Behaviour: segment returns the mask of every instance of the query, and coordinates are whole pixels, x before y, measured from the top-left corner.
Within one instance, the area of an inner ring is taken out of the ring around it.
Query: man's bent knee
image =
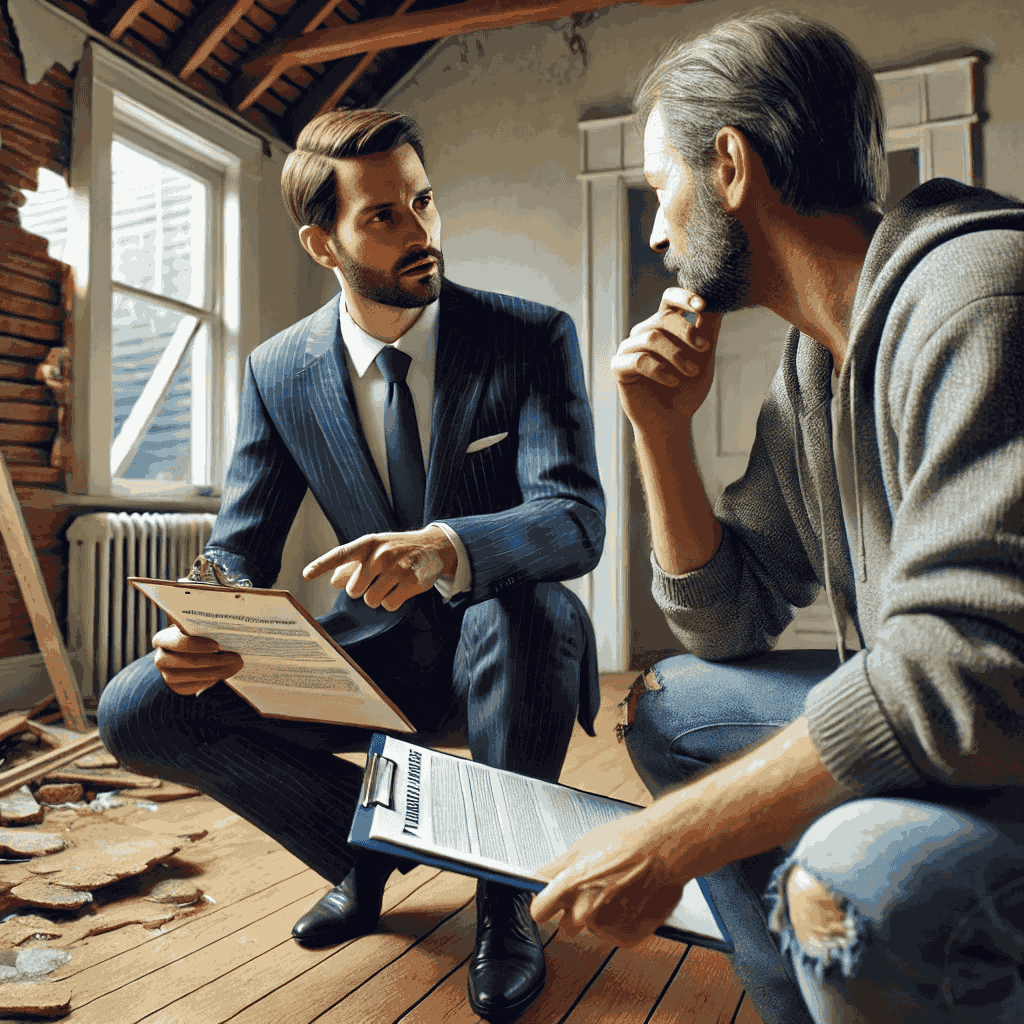
[[[634,680],[626,697],[618,704],[619,720],[616,726],[616,735],[619,742],[625,740],[637,721],[641,700],[646,693],[660,691],[662,687],[652,670],[648,669],[642,673]]]
[[[150,748],[145,738],[158,727],[163,731],[171,732],[171,718],[161,707],[164,698],[172,694],[164,682],[153,662],[151,653],[129,665],[116,675],[103,689],[97,711],[97,722],[100,735],[106,749],[115,756],[122,765],[141,774],[154,774]]]
[[[807,954],[826,957],[839,954],[856,939],[856,931],[847,909],[846,900],[832,893],[826,885],[800,865],[794,865],[784,882],[785,899],[790,925],[797,940]]]

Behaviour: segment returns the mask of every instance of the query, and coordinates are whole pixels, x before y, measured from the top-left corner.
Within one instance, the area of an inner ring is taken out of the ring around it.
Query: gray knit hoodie
[[[707,566],[678,577],[668,576],[654,563],[654,594],[683,646],[712,662],[768,652],[792,617],[792,607],[808,605],[825,585],[838,624],[851,611],[865,647],[809,693],[805,708],[812,740],[832,775],[854,794],[874,794],[923,783],[968,788],[1024,783],[1024,205],[940,178],[920,186],[884,218],[870,245],[855,300],[849,350],[838,381],[838,437],[833,450],[829,353],[794,329],[760,415],[747,472],[723,493],[715,510],[725,529],[721,546]]]

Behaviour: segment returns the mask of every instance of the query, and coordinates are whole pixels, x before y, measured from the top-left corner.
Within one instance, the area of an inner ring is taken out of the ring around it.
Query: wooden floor
[[[325,881],[262,834],[204,796],[162,806],[182,824],[201,817],[211,829],[203,865],[196,865],[196,880],[215,901],[199,914],[174,920],[157,933],[135,926],[88,938],[72,946],[73,960],[53,978],[71,980],[73,1024],[382,1024],[472,1024],[480,1019],[470,1010],[466,996],[466,972],[475,934],[474,880],[422,866],[405,875],[394,874],[386,890],[379,932],[327,950],[303,950],[289,936],[292,923],[327,890]],[[620,949],[586,936],[566,940],[550,925],[544,927],[548,982],[536,1003],[520,1018],[521,1024],[614,1022],[626,1024],[761,1024],[721,954],[654,937],[636,950]],[[576,729],[561,779],[566,783],[639,803],[650,801],[614,734],[618,703],[628,684],[628,677],[606,678],[596,741]]]

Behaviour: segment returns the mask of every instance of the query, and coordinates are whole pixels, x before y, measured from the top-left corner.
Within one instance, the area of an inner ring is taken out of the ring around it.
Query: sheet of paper
[[[163,609],[187,634],[214,639],[222,649],[238,652],[245,667],[226,682],[265,716],[335,722],[406,733],[415,731],[310,617],[306,617],[287,592],[184,584],[133,578],[131,583]]]
[[[386,737],[383,756],[397,763],[392,809],[376,808],[369,837],[467,864],[526,879],[538,879],[537,870],[573,845],[582,835],[605,822],[634,813],[638,808],[612,799],[525,777]],[[722,941],[723,935],[697,881],[686,884],[681,900],[666,924],[684,931]]]

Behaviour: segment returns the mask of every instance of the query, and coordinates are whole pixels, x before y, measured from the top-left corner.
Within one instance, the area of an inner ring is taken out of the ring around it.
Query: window
[[[76,458],[69,489],[87,494],[173,497],[219,494],[236,424],[240,356],[258,341],[255,202],[262,152],[261,141],[98,46],[88,44],[76,80],[72,157],[64,259],[75,269],[73,435]]]
[[[890,177],[890,192],[885,209],[891,209],[918,184],[936,177],[945,176],[970,184],[980,184],[975,166],[974,135],[979,118],[976,108],[975,77],[978,57],[969,56],[932,64],[876,73],[886,117],[886,146]]]

